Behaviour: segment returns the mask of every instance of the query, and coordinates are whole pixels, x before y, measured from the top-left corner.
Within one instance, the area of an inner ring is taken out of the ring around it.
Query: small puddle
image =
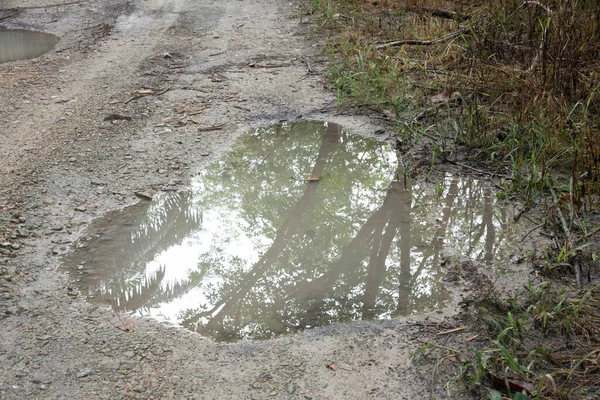
[[[53,49],[60,40],[57,36],[50,34],[41,32],[19,29],[10,29],[0,26],[0,63],[35,58]]]
[[[177,324],[219,340],[260,339],[335,322],[390,318],[441,309],[451,297],[441,280],[444,275],[439,263],[443,251],[449,249],[463,256],[470,256],[493,268],[510,258],[515,246],[509,213],[500,205],[493,191],[485,181],[449,175],[437,185],[405,182],[399,172],[395,153],[387,143],[354,135],[335,125],[317,121],[255,129],[240,138],[231,151],[197,175],[189,192],[161,196],[150,202],[142,202],[92,222],[73,252],[66,256],[64,265],[78,274],[81,292],[120,311],[130,311]]]

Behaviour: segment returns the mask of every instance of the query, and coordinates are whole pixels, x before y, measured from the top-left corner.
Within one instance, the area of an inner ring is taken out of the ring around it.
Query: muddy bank
[[[254,398],[415,398],[429,392],[434,399],[444,395],[443,378],[438,375],[432,385],[431,367],[412,369],[409,355],[442,330],[459,326],[460,317],[446,317],[459,311],[458,299],[445,308],[417,318],[330,326],[267,341],[243,341],[236,344],[219,344],[193,333],[133,316],[124,316],[87,302],[60,266],[60,259],[92,219],[140,200],[136,193],[176,191],[187,187],[201,167],[219,158],[246,129],[285,120],[311,119],[332,121],[367,136],[390,129],[363,117],[335,115],[335,97],[326,90],[320,73],[326,65],[318,53],[318,43],[305,38],[306,26],[297,25],[292,4],[276,0],[219,2],[201,1],[120,1],[76,2],[8,1],[2,3],[0,22],[8,27],[41,30],[61,37],[55,49],[36,59],[0,64],[0,218],[2,242],[0,261],[0,392],[3,398]],[[463,331],[442,338],[460,343],[470,332]]]

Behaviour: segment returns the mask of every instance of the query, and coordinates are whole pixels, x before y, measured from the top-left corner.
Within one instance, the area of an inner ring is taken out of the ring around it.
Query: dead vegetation
[[[330,35],[327,48],[331,61],[328,75],[341,107],[352,107],[361,112],[377,113],[396,123],[402,142],[428,141],[434,161],[482,168],[504,177],[499,184],[509,195],[521,197],[530,205],[547,211],[535,224],[552,236],[553,247],[529,260],[540,274],[523,295],[509,301],[494,300],[495,307],[482,307],[478,317],[490,327],[488,347],[475,349],[473,361],[463,363],[462,377],[485,398],[591,399],[600,397],[598,316],[600,311],[596,286],[600,187],[600,4],[591,0],[499,0],[495,1],[391,0],[302,0],[299,7],[300,19],[315,22],[319,33]]]

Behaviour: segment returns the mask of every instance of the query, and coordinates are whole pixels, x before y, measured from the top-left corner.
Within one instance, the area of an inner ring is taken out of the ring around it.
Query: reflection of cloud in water
[[[232,151],[200,173],[189,193],[164,196],[144,206],[138,205],[94,222],[89,229],[91,239],[64,261],[71,268],[85,261],[81,284],[86,291],[119,308],[175,322],[218,339],[261,338],[336,321],[392,317],[442,308],[449,296],[441,282],[440,256],[445,247],[456,249],[492,266],[509,257],[513,245],[508,213],[497,205],[491,189],[482,181],[449,176],[436,188],[423,184],[398,182],[395,155],[385,143],[348,134],[335,125],[311,122],[255,130],[243,137]]]

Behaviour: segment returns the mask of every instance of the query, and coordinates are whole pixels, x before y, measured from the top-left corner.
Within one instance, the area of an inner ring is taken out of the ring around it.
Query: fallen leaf
[[[114,313],[112,322],[113,324],[116,328],[126,332],[133,332],[135,329],[133,322],[122,317],[117,313]]]
[[[337,367],[333,364],[328,364],[327,367],[335,372],[337,369]]]

